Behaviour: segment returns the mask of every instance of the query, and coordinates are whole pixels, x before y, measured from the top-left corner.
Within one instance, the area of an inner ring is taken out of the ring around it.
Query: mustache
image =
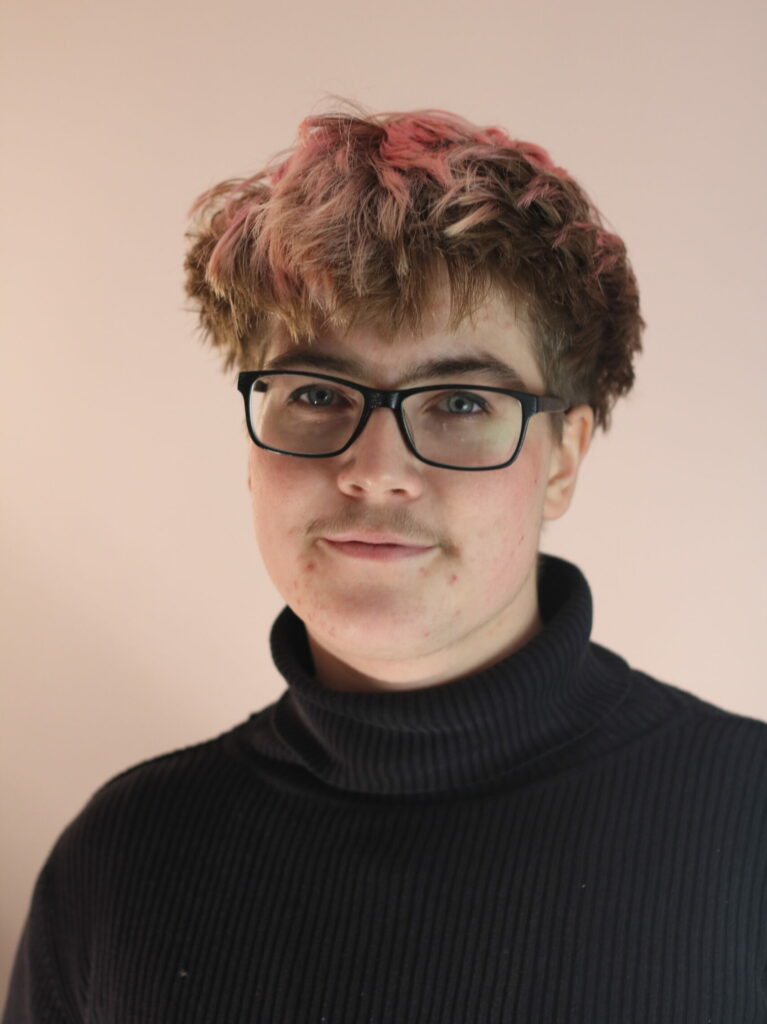
[[[342,533],[357,530],[366,530],[371,532],[394,533],[416,544],[426,546],[437,546],[452,550],[452,545],[444,538],[436,536],[433,530],[429,530],[415,521],[407,509],[390,509],[385,512],[350,508],[332,516],[319,517],[308,523],[307,532],[312,536],[322,536],[328,533]]]

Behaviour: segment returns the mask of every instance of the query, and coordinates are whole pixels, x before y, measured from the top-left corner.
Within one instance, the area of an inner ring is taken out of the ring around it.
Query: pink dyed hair
[[[224,354],[224,369],[255,367],[275,324],[281,321],[293,341],[307,341],[328,328],[340,331],[364,325],[387,339],[405,330],[419,335],[446,273],[450,296],[449,331],[473,314],[493,289],[507,298],[529,323],[533,348],[549,391],[571,404],[590,403],[598,426],[608,429],[613,402],[634,384],[633,357],[641,348],[642,319],[636,282],[621,238],[605,229],[599,212],[579,184],[538,145],[514,139],[497,127],[479,127],[452,113],[434,109],[374,115],[349,102],[350,109],[305,118],[299,128],[297,141],[251,177],[227,180],[203,193],[194,203],[185,265],[187,295],[195,302],[203,335]]]

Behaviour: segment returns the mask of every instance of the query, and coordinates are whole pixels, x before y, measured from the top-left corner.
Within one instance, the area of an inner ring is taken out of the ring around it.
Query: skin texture
[[[390,409],[375,409],[362,434],[346,452],[328,459],[295,459],[261,449],[248,438],[248,481],[256,536],[267,571],[284,600],[305,623],[318,681],[323,687],[340,690],[389,691],[416,689],[458,679],[495,663],[525,644],[542,628],[537,601],[535,569],[542,523],[562,516],[572,501],[579,466],[593,434],[594,414],[587,404],[568,411],[561,445],[556,440],[547,413],[531,418],[522,450],[511,466],[497,470],[469,473],[429,466],[408,452]],[[410,360],[490,352],[516,368],[531,393],[547,393],[525,327],[501,298],[493,296],[453,334],[446,331],[447,302],[443,293],[423,336],[384,341],[366,329],[353,330],[343,337],[327,334],[318,343],[323,351],[353,356],[366,366],[362,384],[393,388],[400,384],[401,367]],[[434,548],[425,555],[391,562],[351,558],[327,546],[321,536],[355,529],[390,531]],[[261,363],[291,349],[291,342],[276,332]],[[460,380],[490,385],[498,382],[477,373]]]

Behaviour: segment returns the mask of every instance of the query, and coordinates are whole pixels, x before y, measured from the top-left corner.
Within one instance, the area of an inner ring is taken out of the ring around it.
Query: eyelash
[[[489,402],[483,397],[475,393],[468,391],[455,390],[449,392],[439,399],[439,401],[445,401],[455,397],[460,397],[477,406],[480,412],[489,412]],[[299,403],[304,396],[317,385],[306,385],[306,386],[296,389],[289,395],[289,403]],[[338,397],[340,393],[338,390],[331,387],[322,388],[334,397]],[[475,415],[478,413],[465,413],[462,415]],[[310,405],[313,403],[304,403]],[[430,394],[426,392],[423,394]]]

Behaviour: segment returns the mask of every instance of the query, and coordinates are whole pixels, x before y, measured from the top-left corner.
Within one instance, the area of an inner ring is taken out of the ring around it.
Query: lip
[[[354,542],[375,545],[394,545],[404,547],[415,547],[423,549],[430,546],[417,544],[408,539],[392,533],[363,531],[351,531],[322,538],[333,543],[347,543]]]
[[[410,542],[404,543],[398,540],[393,542],[388,540],[371,540],[371,536],[385,536],[383,535],[367,535],[365,540],[355,539],[364,535],[356,535],[354,539],[345,539],[353,535],[346,535],[343,540],[325,537],[320,539],[331,549],[349,557],[380,561],[396,561],[416,557],[433,550],[433,546],[423,546],[415,545]]]

